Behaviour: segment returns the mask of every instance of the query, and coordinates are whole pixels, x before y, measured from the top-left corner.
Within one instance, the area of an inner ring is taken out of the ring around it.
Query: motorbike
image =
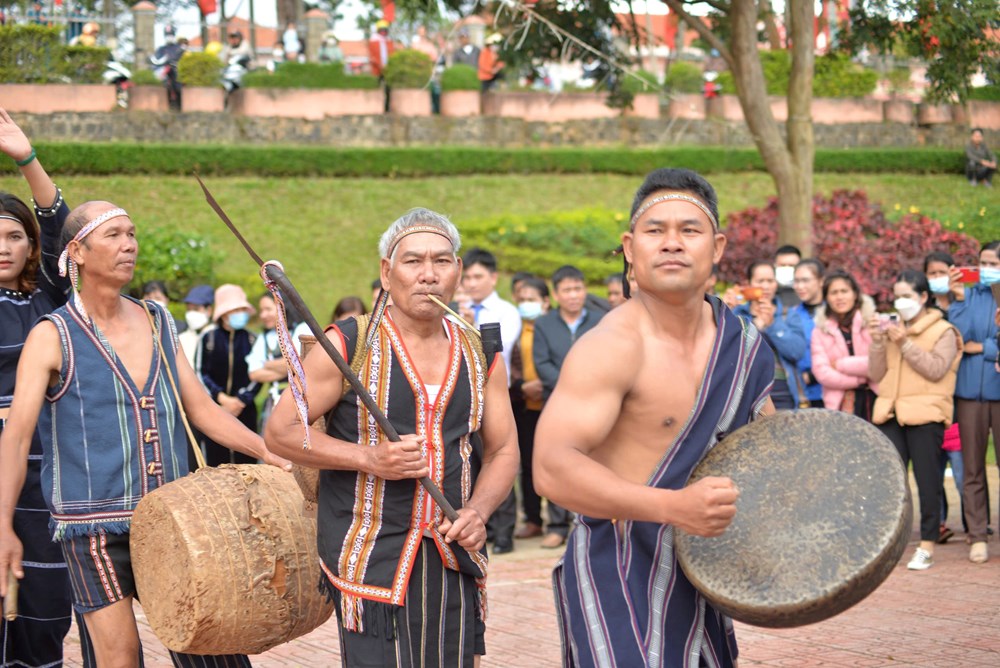
[[[130,70],[122,64],[114,60],[109,60],[106,64],[102,77],[104,82],[115,86],[116,92],[116,102],[119,107],[123,108],[127,108],[129,103],[129,91],[132,85]]]
[[[229,99],[233,92],[241,87],[243,79],[249,70],[250,58],[245,55],[237,55],[230,58],[222,73],[222,84],[225,91],[225,98],[226,104],[228,107]]]

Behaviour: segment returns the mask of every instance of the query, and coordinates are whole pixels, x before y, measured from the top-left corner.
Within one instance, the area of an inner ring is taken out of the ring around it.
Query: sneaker
[[[907,565],[908,570],[925,570],[929,568],[933,565],[933,557],[929,552],[919,547],[915,552],[914,555]]]
[[[941,524],[940,529],[939,538],[935,541],[939,544],[945,544],[950,538],[954,536],[954,532],[945,525]]]
[[[980,564],[988,561],[988,551],[986,542],[976,542],[971,545],[969,556],[969,560],[974,563]]]
[[[969,182],[971,186],[975,187],[977,184],[977,180],[975,179],[970,179]]]

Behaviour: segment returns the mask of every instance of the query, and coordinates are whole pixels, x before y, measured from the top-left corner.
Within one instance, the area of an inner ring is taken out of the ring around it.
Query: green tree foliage
[[[413,49],[403,49],[392,54],[387,62],[384,73],[385,82],[388,86],[406,89],[413,89],[422,88],[428,84],[433,70],[433,62],[427,54]]]
[[[927,76],[929,83],[928,98],[933,101],[963,101],[969,97],[972,76],[981,69],[993,84],[1000,83],[1000,40],[996,39],[1000,26],[1000,4],[995,0],[866,0],[856,4],[850,12],[849,24],[843,31],[843,47],[857,53],[864,47],[886,55],[901,49],[905,55],[921,58],[928,62]]]
[[[878,74],[873,70],[865,68],[851,61],[846,54],[832,53],[816,58],[812,88],[815,97],[833,98],[862,97],[871,93],[877,84]],[[788,51],[761,51],[760,56],[766,83],[768,95],[787,95],[791,61]],[[732,73],[727,71],[720,74],[718,81],[724,93],[733,94],[735,89]]]
[[[457,64],[443,71],[441,79],[441,87],[442,91],[478,91],[481,87],[481,83],[476,69],[468,65],[462,64]]]
[[[221,85],[221,74],[222,64],[218,57],[210,54],[197,52],[187,52],[181,58],[178,64],[178,78],[182,85],[212,87]]]
[[[703,86],[703,76],[701,68],[693,63],[682,61],[671,64],[667,71],[663,88],[672,93],[701,93]]]
[[[222,261],[224,253],[213,249],[203,237],[176,228],[151,226],[140,231],[138,238],[140,249],[139,257],[132,283],[135,287],[151,280],[163,280],[173,294],[184,294],[194,285],[202,283],[215,284],[214,267]]]

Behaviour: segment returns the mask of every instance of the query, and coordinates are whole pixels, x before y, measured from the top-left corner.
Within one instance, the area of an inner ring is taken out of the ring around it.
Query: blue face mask
[[[930,289],[931,292],[935,294],[945,294],[949,292],[949,276],[940,276],[928,280]]]
[[[240,330],[245,328],[249,321],[250,315],[246,312],[238,312],[227,315],[227,322],[230,328],[234,330]]]
[[[986,286],[990,286],[996,283],[1000,283],[1000,268],[988,267],[980,267],[980,283]]]
[[[542,315],[542,304],[539,302],[523,302],[518,305],[519,313],[523,319],[529,320],[533,320]]]

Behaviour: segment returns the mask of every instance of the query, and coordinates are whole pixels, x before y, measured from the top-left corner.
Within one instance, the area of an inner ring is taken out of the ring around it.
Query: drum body
[[[876,427],[847,413],[814,409],[780,413],[749,424],[724,438],[696,468],[689,482],[708,476],[729,476],[740,490],[735,519],[723,535],[712,539],[675,532],[678,561],[692,583],[712,605],[738,621],[765,627],[791,627],[817,622],[841,612],[862,600],[886,579],[902,555],[912,529],[912,511],[907,474],[894,446]]]
[[[226,465],[216,468],[205,468],[168,484],[144,497],[136,508],[132,522],[130,544],[137,591],[152,630],[170,650],[194,654],[260,653],[311,631],[327,620],[333,611],[332,604],[317,590],[321,575],[316,542],[316,520],[303,514],[303,498],[292,475],[275,467],[260,465]]]

